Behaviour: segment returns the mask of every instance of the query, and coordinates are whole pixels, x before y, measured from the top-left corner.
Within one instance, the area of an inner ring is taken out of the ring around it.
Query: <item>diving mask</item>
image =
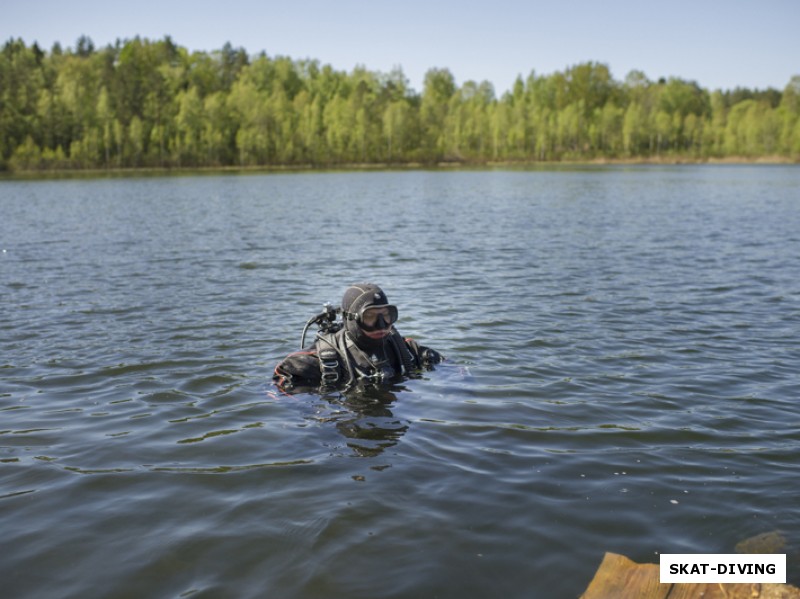
[[[398,312],[397,307],[393,305],[384,304],[364,307],[358,313],[344,313],[345,317],[355,321],[360,327],[366,331],[386,330],[398,320]]]

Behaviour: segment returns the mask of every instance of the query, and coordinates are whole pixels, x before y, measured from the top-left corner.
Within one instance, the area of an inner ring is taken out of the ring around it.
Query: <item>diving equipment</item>
[[[326,302],[323,306],[323,311],[315,316],[308,320],[302,332],[300,349],[305,348],[305,339],[307,331],[312,324],[317,324],[319,328],[319,333],[334,333],[341,329],[342,323],[336,321],[337,314],[341,312],[341,308],[334,308],[331,304]]]

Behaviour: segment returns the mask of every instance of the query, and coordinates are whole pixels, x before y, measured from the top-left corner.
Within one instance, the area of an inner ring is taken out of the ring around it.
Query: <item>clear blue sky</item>
[[[229,0],[126,0],[5,0],[0,11],[0,42],[15,37],[49,50],[55,41],[72,48],[80,35],[89,35],[97,48],[138,35],[157,40],[169,34],[175,43],[191,50],[218,50],[228,41],[252,54],[284,55],[296,59],[311,58],[348,72],[358,65],[385,73],[400,65],[414,90],[421,91],[425,72],[431,67],[449,68],[459,85],[468,80],[492,82],[498,95],[509,89],[518,75],[550,74],[581,62],[594,61],[608,65],[614,78],[621,82],[632,69],[642,70],[651,81],[674,76],[695,81],[708,90],[740,87],[783,89],[793,75],[800,75],[800,0],[674,0],[663,2],[640,0],[499,0],[477,2],[469,0]]]

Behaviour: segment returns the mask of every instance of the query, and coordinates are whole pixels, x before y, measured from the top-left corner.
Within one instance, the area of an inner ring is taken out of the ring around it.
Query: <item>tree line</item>
[[[637,70],[617,82],[606,65],[589,61],[549,75],[520,76],[499,99],[490,83],[467,81],[459,86],[448,68],[432,68],[426,73],[421,94],[411,88],[400,67],[384,74],[358,67],[347,73],[315,61],[255,55],[227,44],[221,50],[188,52],[168,38],[154,41],[137,37],[99,49],[85,36],[71,49],[55,44],[49,52],[15,38],[5,42],[0,55],[0,170],[8,170],[366,164],[619,159],[702,160],[727,157],[800,159],[800,76],[793,77],[784,89],[709,91],[681,78],[653,81]]]

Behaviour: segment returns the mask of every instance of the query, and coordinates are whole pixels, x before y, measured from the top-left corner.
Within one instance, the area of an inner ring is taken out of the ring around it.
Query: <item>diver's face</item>
[[[361,317],[361,327],[365,335],[372,339],[378,340],[390,335],[391,324],[394,319],[391,310],[386,307],[379,307],[371,308],[364,311]]]
[[[370,338],[375,340],[379,340],[389,336],[391,330],[387,329],[381,329],[374,331],[363,331],[366,336]]]

